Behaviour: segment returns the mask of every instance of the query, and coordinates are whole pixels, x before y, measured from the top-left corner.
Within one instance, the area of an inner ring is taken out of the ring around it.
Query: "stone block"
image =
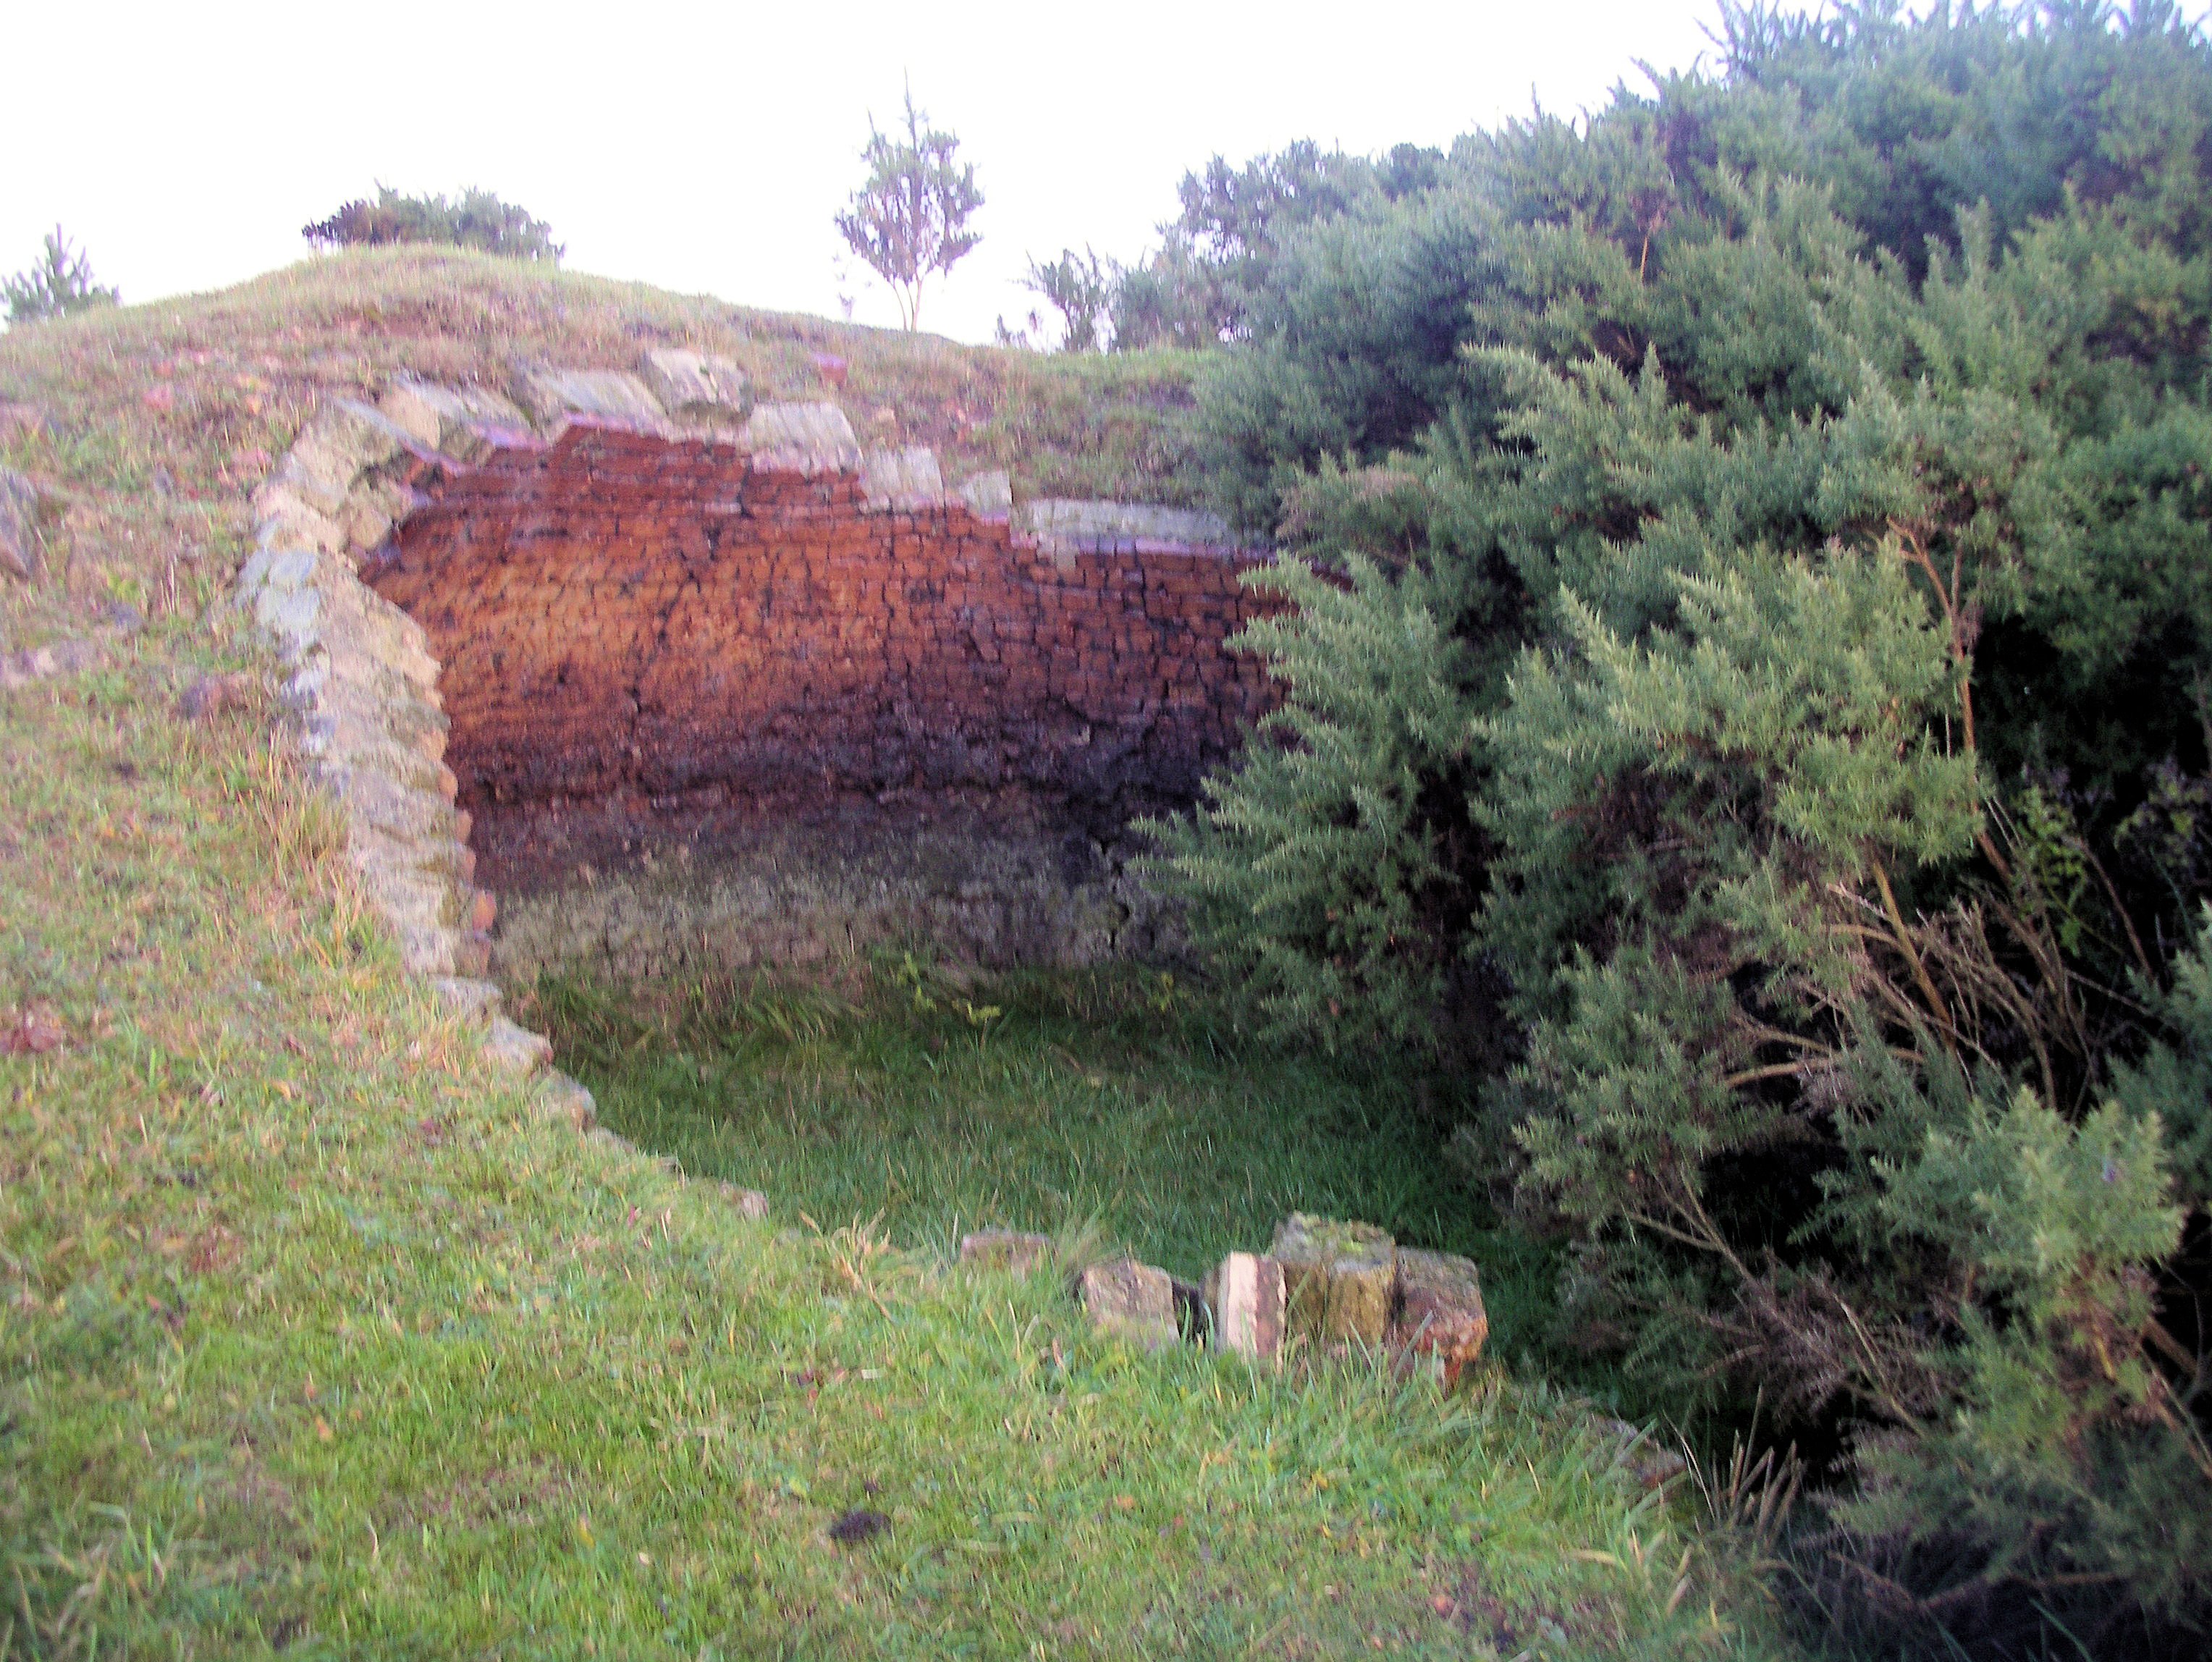
[[[348,825],[348,857],[361,879],[363,892],[392,926],[457,930],[456,883],[465,880],[463,849],[448,839],[400,842],[372,825]],[[451,966],[437,973],[452,974]]]
[[[390,509],[388,499],[381,492],[366,490],[358,485],[349,495],[337,521],[345,535],[347,551],[356,555],[378,548],[390,537],[396,516]]]
[[[427,635],[415,620],[349,576],[339,581],[325,581],[320,586],[332,621],[328,631],[346,649],[425,691],[435,688],[442,667],[429,652]]]
[[[349,715],[319,710],[301,719],[298,742],[301,754],[316,764],[377,771],[402,785],[435,794],[450,803],[457,783],[449,770],[414,746],[401,744],[381,731],[364,727]]]
[[[1093,1325],[1099,1331],[1152,1350],[1176,1343],[1180,1336],[1172,1278],[1163,1269],[1125,1258],[1085,1269],[1079,1281],[1079,1296]]]
[[[430,988],[445,1007],[465,1020],[488,1022],[503,1012],[503,999],[500,988],[489,981],[446,977],[432,978]]]
[[[589,1133],[596,1125],[596,1103],[592,1093],[578,1081],[558,1070],[547,1072],[533,1087],[532,1099],[543,1115],[580,1133]]]
[[[1055,1260],[1055,1248],[1051,1236],[994,1228],[972,1233],[963,1239],[958,1248],[958,1261],[963,1264],[1018,1275],[1028,1275],[1039,1267],[1049,1267]]]
[[[342,509],[327,512],[315,506],[302,491],[283,478],[274,476],[257,489],[252,500],[259,522],[256,539],[264,546],[278,549],[307,549],[337,553],[344,550],[347,534],[343,525],[331,514]]]
[[[342,517],[349,494],[362,473],[396,459],[410,446],[410,435],[376,409],[351,399],[337,399],[326,404],[302,429],[268,482],[256,496],[257,504],[273,486],[289,487],[316,511],[336,521]]]
[[[769,1198],[763,1192],[728,1183],[718,1184],[718,1191],[724,1201],[741,1217],[750,1221],[766,1221],[770,1215]]]
[[[520,372],[516,389],[521,402],[542,423],[550,425],[570,415],[585,416],[654,434],[666,430],[666,413],[644,382],[635,376],[621,371],[536,368]]]
[[[1393,1308],[1395,1276],[1395,1247],[1389,1235],[1369,1224],[1294,1214],[1279,1226],[1270,1255],[1283,1265],[1289,1330],[1321,1342],[1358,1342],[1379,1346],[1388,1336]]]
[[[323,555],[313,545],[292,547],[267,547],[258,549],[241,566],[235,588],[241,603],[258,603],[261,594],[272,590],[283,594],[313,585]]]
[[[530,420],[513,402],[489,389],[471,386],[455,387],[403,377],[394,380],[379,404],[380,410],[420,445],[466,460],[477,461],[495,447],[501,436],[529,432]]]
[[[1091,500],[1040,498],[1025,504],[1012,520],[1016,529],[1036,538],[1042,551],[1053,554],[1136,552],[1155,550],[1192,550],[1235,551],[1240,545],[1225,521],[1210,513],[1156,505]]]
[[[1003,470],[979,473],[961,483],[955,493],[979,519],[1008,521],[1013,508],[1011,475]]]
[[[1478,1267],[1469,1259],[1438,1252],[1400,1247],[1397,1253],[1398,1293],[1391,1341],[1411,1353],[1441,1358],[1446,1386],[1456,1385],[1464,1369],[1478,1358],[1487,1339],[1488,1324],[1480,1291]]]
[[[744,438],[756,471],[795,472],[810,476],[835,472],[858,472],[862,462],[861,450],[848,419],[838,405],[824,403],[777,403],[757,406],[746,424]]]
[[[441,794],[404,785],[380,771],[338,764],[320,768],[320,776],[353,822],[374,828],[400,842],[411,842],[452,836],[454,824],[454,811]]]
[[[274,637],[279,650],[288,662],[294,663],[322,643],[321,618],[323,606],[321,594],[313,587],[283,590],[265,585],[255,602],[256,620]]]
[[[38,549],[37,533],[40,503],[40,492],[23,474],[0,467],[0,572],[27,581],[34,575]]]
[[[659,349],[644,352],[638,365],[638,374],[667,411],[695,418],[741,422],[751,411],[753,399],[749,378],[741,368],[729,360],[682,349]]]
[[[1282,1265],[1272,1257],[1231,1252],[1208,1278],[1206,1300],[1211,1313],[1212,1342],[1218,1348],[1263,1361],[1273,1361],[1279,1353],[1286,1326],[1285,1282]]]
[[[459,938],[453,930],[445,925],[386,917],[395,936],[403,968],[412,976],[432,977],[481,971],[484,965],[465,963],[459,951]]]
[[[446,782],[453,776],[442,763],[443,734],[424,706],[362,697],[344,681],[325,678],[301,716],[301,740],[302,753],[319,759],[375,769],[417,788],[434,789],[450,801],[453,792]]]
[[[524,1028],[503,1016],[493,1018],[480,1051],[485,1061],[495,1072],[525,1077],[537,1074],[550,1062],[551,1044],[544,1036]]]
[[[899,450],[871,452],[863,460],[862,476],[866,503],[875,511],[911,510],[939,507],[945,499],[941,472],[935,453],[927,447],[911,447]]]

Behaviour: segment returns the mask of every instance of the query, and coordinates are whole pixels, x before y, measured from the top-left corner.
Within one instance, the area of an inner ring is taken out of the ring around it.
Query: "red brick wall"
[[[1237,581],[1249,556],[1136,545],[1055,559],[1008,528],[957,507],[869,512],[856,475],[756,472],[734,446],[574,423],[550,446],[516,444],[474,467],[442,469],[415,481],[424,499],[362,575],[424,625],[444,666],[441,685],[452,723],[448,756],[467,806],[635,794],[662,799],[723,787],[731,795],[1012,794],[1093,824],[1188,796],[1269,702],[1264,673],[1222,642],[1261,608]]]

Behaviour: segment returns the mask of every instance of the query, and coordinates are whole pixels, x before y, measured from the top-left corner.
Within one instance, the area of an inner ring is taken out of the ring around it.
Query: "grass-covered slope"
[[[1052,1282],[970,1277],[867,1236],[739,1221],[702,1185],[549,1128],[477,1063],[476,1043],[406,979],[341,867],[329,816],[271,746],[271,701],[187,721],[177,692],[205,669],[267,667],[220,599],[244,545],[254,451],[278,453],[313,397],[401,368],[460,375],[517,350],[615,360],[657,329],[798,372],[811,337],[852,358],[850,390],[998,385],[995,420],[1058,410],[1071,459],[1176,377],[1158,366],[1063,367],[730,314],[726,308],[447,254],[331,260],[205,299],[122,311],[0,336],[0,398],[42,405],[52,430],[0,439],[4,456],[66,498],[36,584],[0,579],[0,651],[69,635],[97,643],[99,665],[0,693],[0,1655],[1014,1655],[1760,1653],[1764,1616],[1689,1529],[1685,1502],[1642,1492],[1577,1412],[1504,1383],[1453,1400],[1352,1361],[1266,1376],[1192,1352],[1151,1359],[1095,1339]],[[828,1525],[863,1507],[889,1527],[841,1543]]]

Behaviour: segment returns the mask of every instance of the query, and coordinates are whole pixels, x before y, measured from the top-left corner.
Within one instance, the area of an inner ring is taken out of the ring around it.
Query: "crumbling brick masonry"
[[[362,551],[361,579],[424,630],[450,729],[446,751],[483,883],[501,901],[494,963],[517,975],[582,953],[624,975],[814,959],[897,935],[927,935],[985,960],[1079,962],[1149,949],[1160,909],[1124,871],[1125,829],[1136,815],[1186,806],[1272,701],[1261,664],[1224,643],[1273,603],[1239,582],[1259,557],[1202,514],[1051,499],[1013,506],[1004,474],[947,490],[927,450],[863,454],[833,405],[751,405],[739,371],[684,352],[653,352],[633,375],[612,371],[525,371],[516,396],[402,381],[352,423],[383,423],[392,457],[345,499],[343,539]],[[286,476],[312,491],[312,455]]]

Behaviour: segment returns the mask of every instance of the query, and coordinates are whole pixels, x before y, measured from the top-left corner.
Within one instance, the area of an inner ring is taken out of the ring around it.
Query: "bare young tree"
[[[945,273],[977,245],[981,238],[966,227],[984,200],[970,164],[957,161],[957,137],[928,127],[927,114],[916,108],[909,88],[905,98],[903,132],[887,135],[871,124],[871,135],[862,154],[869,175],[835,222],[848,245],[892,289],[906,330],[918,328],[923,286],[933,275]]]

